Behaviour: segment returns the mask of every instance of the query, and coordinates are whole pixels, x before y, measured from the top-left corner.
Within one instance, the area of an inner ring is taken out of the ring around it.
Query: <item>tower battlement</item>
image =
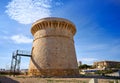
[[[66,19],[62,18],[50,17],[46,18],[44,18],[36,21],[36,22],[32,24],[31,33],[34,35],[37,31],[42,29],[45,28],[56,28],[65,29],[69,31],[72,31],[70,32],[74,34],[73,35],[76,33],[76,29],[74,24],[70,21]]]

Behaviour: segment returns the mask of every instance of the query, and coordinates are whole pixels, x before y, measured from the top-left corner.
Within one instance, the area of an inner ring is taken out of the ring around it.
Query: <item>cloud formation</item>
[[[95,62],[101,60],[98,58],[94,58],[94,56],[92,57],[84,56],[86,57],[82,57],[77,61],[81,61],[83,65],[84,64],[88,64],[91,65]]]
[[[87,57],[89,58],[82,58],[82,61],[89,62],[93,62],[99,59],[94,58],[91,58]]]
[[[23,35],[14,35],[9,38],[14,41],[14,42],[18,44],[25,43],[32,43],[32,41],[33,39],[25,36]]]
[[[52,0],[13,0],[6,6],[7,8],[7,10],[5,11],[9,16],[10,18],[15,20],[19,22],[20,23],[24,24],[28,24],[32,23],[37,20],[41,18],[48,17],[52,16],[51,15],[51,8],[55,5],[60,5],[60,4],[59,0],[58,2],[56,2]]]

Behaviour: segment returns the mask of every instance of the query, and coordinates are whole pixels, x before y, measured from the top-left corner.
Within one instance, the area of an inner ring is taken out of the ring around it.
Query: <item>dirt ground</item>
[[[90,83],[88,82],[92,79],[90,78],[39,78],[38,77],[36,78],[31,77],[33,78],[30,77],[26,77],[18,76],[19,77],[15,76],[17,77],[9,76],[0,76],[0,83]],[[98,83],[120,83],[120,79],[118,82],[118,80],[104,79],[98,79]]]

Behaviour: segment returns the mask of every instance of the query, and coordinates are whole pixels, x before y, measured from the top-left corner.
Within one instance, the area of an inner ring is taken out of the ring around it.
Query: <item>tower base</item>
[[[79,74],[79,73],[78,69],[42,69],[38,70],[36,69],[32,69],[29,71],[29,75],[32,76],[41,76],[48,77],[52,77],[57,76],[55,77],[59,76],[57,77],[62,76],[75,76]]]

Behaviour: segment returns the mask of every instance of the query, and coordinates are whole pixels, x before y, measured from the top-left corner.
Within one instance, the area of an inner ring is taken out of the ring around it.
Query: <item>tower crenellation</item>
[[[38,31],[39,30],[40,30],[44,28],[56,28],[65,29],[72,32],[74,36],[75,32],[76,34],[76,29],[74,24],[71,22],[65,19],[61,18],[57,19],[59,18],[52,18],[52,20],[50,16],[49,18],[45,18],[37,21],[32,25],[32,27],[31,31],[34,36],[34,33]],[[46,22],[46,20],[47,20],[47,21]]]

